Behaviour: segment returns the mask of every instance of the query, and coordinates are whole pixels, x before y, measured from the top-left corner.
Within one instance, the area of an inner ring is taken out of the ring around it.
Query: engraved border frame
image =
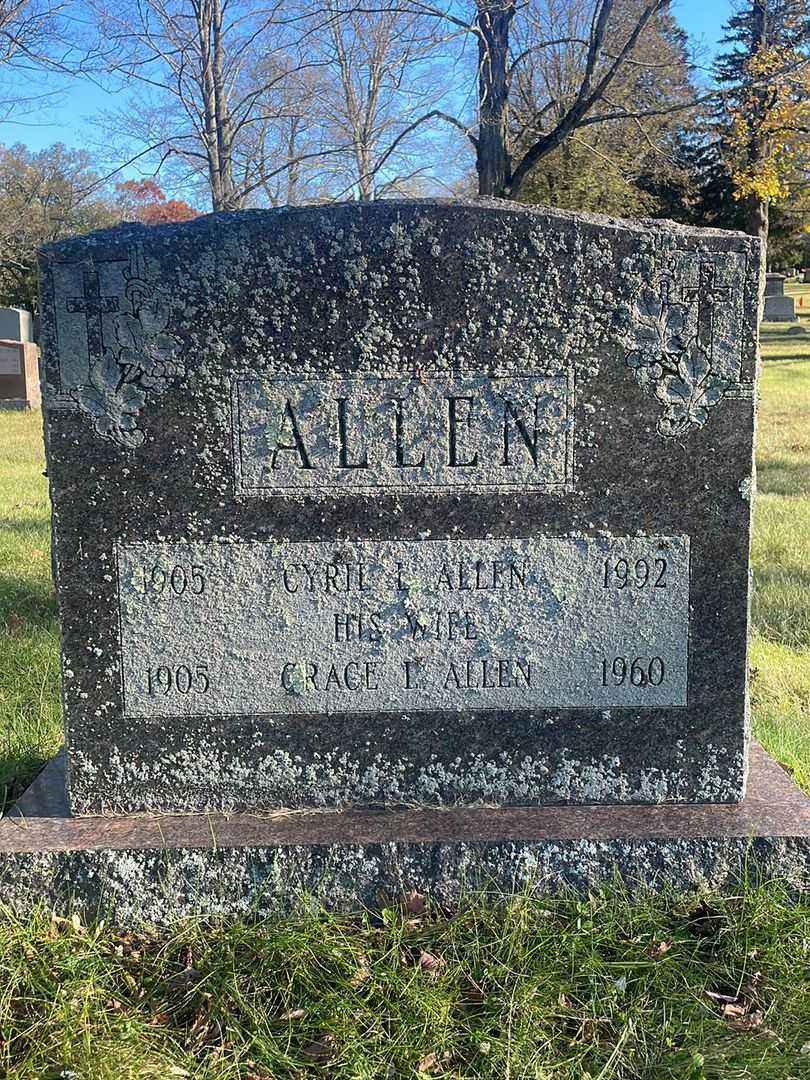
[[[576,373],[570,364],[564,371],[554,374],[538,371],[503,377],[512,379],[566,379],[564,424],[565,434],[564,480],[560,482],[531,483],[525,480],[495,483],[472,482],[414,485],[383,483],[339,487],[326,484],[320,488],[305,486],[277,488],[248,486],[244,481],[244,450],[242,440],[242,421],[239,382],[244,379],[258,379],[262,374],[250,371],[232,374],[230,388],[233,479],[235,497],[264,499],[305,497],[319,500],[357,496],[371,496],[386,493],[407,496],[454,494],[465,492],[476,494],[525,492],[543,494],[570,493],[574,491],[575,441]],[[419,379],[410,372],[391,374],[372,373],[359,377],[354,373],[269,376],[269,382],[351,382],[366,383],[369,379],[379,382],[408,379],[422,383],[457,377],[485,376],[496,382],[499,377],[478,371],[446,371]]]
[[[123,718],[138,723],[198,719],[227,720],[261,719],[280,720],[291,718],[304,719],[309,716],[328,717],[427,715],[458,716],[458,710],[420,708],[395,710],[381,709],[296,712],[218,712],[148,715],[127,713],[124,665],[122,608],[121,604],[119,547],[124,543],[128,546],[153,545],[156,541],[147,539],[127,540],[116,538],[113,543],[114,548],[116,617],[119,651],[119,680]],[[471,717],[499,715],[505,713],[524,715],[529,714],[557,712],[574,712],[581,713],[626,710],[635,712],[690,709],[690,675],[692,668],[692,576],[693,552],[692,537],[684,533],[671,537],[641,535],[613,537],[615,543],[625,540],[681,539],[686,543],[686,584],[687,620],[685,645],[684,702],[671,705],[569,705],[484,708],[470,708],[469,713]],[[604,539],[577,535],[563,535],[551,537],[524,536],[503,538],[489,537],[468,537],[463,539],[505,541],[543,539]],[[267,544],[274,540],[241,540],[245,544]],[[281,541],[286,543],[319,544],[324,541]],[[433,538],[422,543],[443,542],[454,538]],[[214,538],[201,543],[227,543]]]

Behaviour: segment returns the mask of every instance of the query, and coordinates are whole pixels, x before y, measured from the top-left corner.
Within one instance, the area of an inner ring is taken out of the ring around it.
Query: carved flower
[[[665,409],[657,424],[658,433],[666,437],[679,437],[694,427],[703,427],[709,415],[708,410],[723,397],[730,384],[712,372],[711,360],[694,335],[689,339],[689,308],[681,303],[668,301],[672,283],[665,278],[654,285],[643,286],[635,298],[630,316],[634,347],[624,358],[642,389],[655,394]]]
[[[133,448],[141,445],[145,437],[143,432],[137,429],[138,414],[145,401],[145,392],[141,387],[132,383],[121,381],[122,371],[111,352],[105,351],[103,360],[90,366],[89,384],[79,386],[73,392],[73,396],[83,410],[93,418],[95,430],[99,435],[112,439],[121,445]]]
[[[684,347],[683,335],[687,327],[688,308],[681,303],[669,303],[650,285],[646,285],[640,291],[634,303],[632,315],[633,332],[636,348],[628,354],[626,361],[629,366],[636,369],[658,362],[664,356],[681,352]]]
[[[694,427],[703,427],[708,417],[708,409],[723,397],[728,386],[727,381],[712,374],[710,360],[697,342],[693,341],[688,350],[678,359],[677,374],[667,374],[655,384],[655,395],[666,407],[657,424],[660,435],[676,437]]]
[[[178,344],[171,335],[164,332],[168,319],[168,308],[152,298],[141,303],[137,316],[123,312],[117,316],[115,322],[115,334],[119,349],[119,364],[140,373],[139,381],[144,387],[155,389],[181,372],[181,365],[174,360]]]

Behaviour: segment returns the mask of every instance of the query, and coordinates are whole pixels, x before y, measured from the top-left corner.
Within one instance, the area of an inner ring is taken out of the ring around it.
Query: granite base
[[[166,923],[178,917],[203,914],[248,916],[290,910],[308,896],[335,910],[379,905],[413,889],[453,906],[469,891],[529,889],[541,896],[572,887],[581,891],[619,880],[632,892],[669,887],[680,891],[736,889],[745,877],[780,877],[796,892],[810,891],[810,800],[759,746],[752,745],[747,796],[738,804],[434,809],[392,808],[268,814],[70,817],[65,795],[64,756],[55,757],[0,824],[0,901],[22,912],[42,902],[60,911],[79,911],[85,918],[100,914],[117,923]]]
[[[777,322],[778,321],[796,321],[797,317],[795,313],[795,303],[793,297],[781,296],[765,296],[764,303],[763,321]]]

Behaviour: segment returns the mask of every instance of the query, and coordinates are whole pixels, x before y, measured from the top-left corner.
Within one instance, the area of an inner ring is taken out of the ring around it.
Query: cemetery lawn
[[[187,921],[163,932],[120,932],[40,913],[22,921],[7,912],[0,916],[0,1075],[7,1080],[171,1080],[182,1076],[201,1080],[398,1080],[405,1077],[452,1080],[780,1080],[810,1078],[810,903],[794,903],[772,882],[733,897],[627,899],[620,890],[584,898],[533,901],[520,895],[495,903],[469,899],[457,914],[428,910],[416,895],[374,916],[338,917],[317,913],[249,924]],[[810,792],[810,319],[797,327],[766,325],[758,444],[759,492],[755,506],[752,680],[754,733]],[[57,631],[49,574],[49,531],[39,415],[0,413],[0,804],[11,799],[60,744]]]
[[[61,716],[58,681],[58,631],[50,570],[49,501],[45,476],[40,413],[0,412],[0,807],[12,800],[61,743]]]
[[[757,493],[755,501],[752,558],[754,575],[753,618],[754,632],[750,656],[753,724],[754,733],[769,752],[789,768],[797,782],[810,793],[810,285],[788,290],[805,297],[807,316],[800,314],[799,324],[764,324],[761,335],[763,361],[757,439]]]

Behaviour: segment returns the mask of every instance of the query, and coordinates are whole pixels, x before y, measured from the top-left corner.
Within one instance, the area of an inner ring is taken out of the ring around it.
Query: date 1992
[[[631,559],[614,557],[605,559],[603,565],[603,587],[607,589],[612,588],[623,589],[628,587],[661,589],[666,588],[667,560],[661,557],[650,559],[645,558]]]

